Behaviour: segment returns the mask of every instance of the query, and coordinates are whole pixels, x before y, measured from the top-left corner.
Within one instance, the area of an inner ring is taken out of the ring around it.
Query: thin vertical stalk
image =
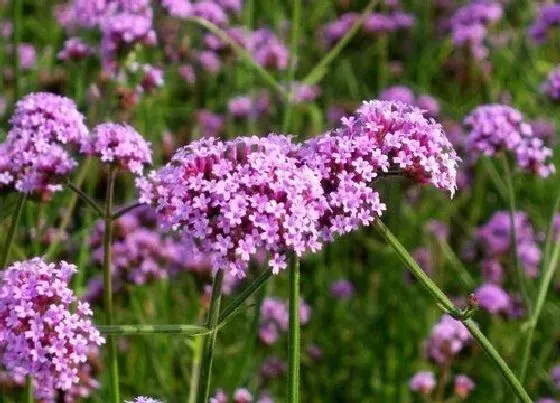
[[[31,375],[27,375],[25,379],[24,395],[25,403],[33,403],[33,383]]]
[[[191,374],[189,390],[188,403],[195,403],[197,394],[197,385],[199,381],[200,369],[200,365],[202,356],[203,338],[199,337],[195,337],[193,341],[193,360],[191,370]]]
[[[532,303],[529,297],[526,281],[525,274],[519,264],[519,260],[517,246],[516,223],[516,212],[517,214],[515,191],[514,191],[512,175],[509,165],[508,156],[504,153],[501,155],[506,182],[509,206],[510,224],[511,229],[510,234],[510,240],[512,251],[512,263],[518,277],[519,286],[526,304],[529,312],[532,312]]]
[[[379,218],[374,221],[374,226],[380,235],[394,250],[412,274],[416,277],[419,282],[430,294],[435,300],[438,306],[464,324],[474,338],[482,348],[490,359],[495,365],[520,400],[525,403],[531,403],[532,401],[528,394],[507,364],[473,321],[464,312],[459,310],[453,303],[433,281],[427,276],[416,262],[410,255],[406,249],[383,223]],[[473,311],[469,311],[471,315]]]
[[[109,169],[105,203],[104,222],[105,226],[104,231],[104,263],[103,268],[104,290],[104,296],[106,319],[106,325],[113,326],[112,278],[111,268],[112,236],[113,223],[112,214],[115,182],[116,176],[116,167],[111,165]],[[110,390],[110,401],[114,403],[120,403],[118,366],[115,335],[108,335],[107,341],[109,356]]]
[[[300,317],[299,313],[300,303],[299,298],[300,276],[300,262],[298,257],[294,256],[289,275],[289,335],[288,337],[289,351],[288,386],[288,401],[291,403],[299,403],[300,366]]]
[[[13,52],[12,56],[14,85],[14,101],[18,100],[21,93],[21,73],[18,49],[19,46],[22,41],[23,9],[23,0],[12,0],[12,6],[13,38],[12,42]]]
[[[222,285],[224,272],[221,268],[216,274],[213,283],[211,299],[208,317],[207,326],[212,333],[204,337],[202,357],[200,369],[200,375],[198,387],[198,403],[204,403],[208,402],[209,398],[211,375],[213,360],[215,343],[217,335],[217,330],[219,322],[221,298],[222,296]]]
[[[287,74],[286,84],[288,87],[288,100],[284,106],[284,113],[282,129],[285,133],[288,129],[290,124],[292,112],[292,84],[294,80],[297,61],[297,54],[299,35],[300,23],[302,11],[302,0],[293,0],[293,11],[291,23],[291,34],[290,57],[290,62]]]
[[[12,218],[8,232],[5,239],[0,258],[0,269],[4,269],[7,263],[9,258],[9,254],[15,235],[18,224],[20,220],[25,203],[26,199],[26,194],[22,193],[19,197],[15,209],[13,213]]]

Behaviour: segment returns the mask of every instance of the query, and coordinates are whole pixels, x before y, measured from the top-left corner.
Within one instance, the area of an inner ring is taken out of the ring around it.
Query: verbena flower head
[[[260,313],[260,323],[259,338],[262,343],[269,345],[273,344],[277,342],[281,332],[283,333],[287,332],[289,323],[289,313],[288,302],[275,297],[266,297],[261,306]],[[302,326],[308,323],[311,315],[311,308],[307,305],[303,299],[300,299],[300,322]]]
[[[390,172],[403,174],[412,178],[419,183],[430,183],[453,194],[456,187],[455,183],[456,167],[459,160],[451,144],[445,136],[442,127],[430,119],[426,119],[418,108],[399,102],[374,100],[363,103],[354,116],[342,119],[342,127],[307,141],[300,151],[300,157],[304,164],[312,168],[320,174],[322,185],[330,207],[321,219],[323,236],[330,240],[334,235],[345,233],[369,224],[387,208],[380,200],[378,193],[371,188],[371,184],[379,177]]]
[[[497,104],[482,105],[475,109],[465,118],[464,123],[470,131],[467,138],[467,149],[475,158],[481,155],[492,156],[503,150],[508,150],[513,154],[519,167],[525,170],[532,171],[543,177],[555,172],[555,166],[548,160],[552,155],[552,150],[545,146],[543,139],[535,136],[530,125],[525,121],[521,112],[511,107]]]
[[[550,376],[552,381],[554,385],[557,390],[560,390],[560,365],[555,365],[550,372]]]
[[[511,239],[511,220],[509,211],[500,211],[493,214],[489,221],[477,230],[477,239],[482,251],[484,257],[483,264],[483,268],[488,271],[488,279],[492,282],[499,282],[501,275],[501,263],[507,263],[512,250]],[[526,212],[517,211],[514,216],[516,239],[516,247],[519,260],[522,266],[525,270],[528,276],[533,277],[537,276],[541,259],[541,253],[533,227]]]
[[[467,399],[470,395],[472,391],[475,387],[475,383],[466,375],[462,374],[455,376],[454,383],[454,392],[459,398],[463,399]]]
[[[14,114],[10,121],[11,126],[4,143],[0,145],[0,185],[13,187],[18,191],[28,193],[39,193],[46,197],[52,193],[61,189],[60,181],[71,172],[78,163],[72,158],[71,151],[72,146],[76,146],[88,138],[88,130],[84,123],[84,117],[78,110],[76,104],[70,99],[49,93],[32,93],[17,102]]]
[[[542,43],[546,42],[549,36],[550,32],[560,24],[560,4],[548,4],[540,7],[536,19],[529,29],[529,33],[537,43]]]
[[[337,19],[327,24],[322,28],[321,33],[322,40],[325,47],[329,48],[335,45],[352,27],[356,21],[360,16],[358,13],[353,12],[349,12],[342,15]]]
[[[96,126],[92,132],[92,135],[81,144],[81,152],[91,155],[98,156],[102,162],[118,165],[121,168],[138,175],[142,174],[144,165],[152,163],[152,155],[151,146],[132,126],[110,123],[106,123]]]
[[[494,284],[484,284],[475,290],[475,294],[479,302],[480,307],[486,310],[491,314],[498,314],[502,313],[506,315],[509,311],[511,306],[511,298],[502,288]]]
[[[543,84],[543,90],[546,96],[550,99],[556,101],[560,100],[560,66],[558,66],[549,73],[547,79]]]
[[[80,38],[76,37],[72,37],[64,42],[63,49],[59,52],[57,56],[59,60],[66,61],[78,61],[82,60],[90,55],[94,53],[94,51],[87,43],[83,42]]]
[[[72,276],[77,271],[76,267],[65,262],[47,264],[40,257],[22,262],[16,262],[0,274],[0,354],[4,367],[15,377],[29,375],[33,378],[35,398],[54,401],[56,394],[56,390],[69,391],[80,382],[79,374],[80,369],[87,361],[88,352],[105,342],[91,321],[92,312],[87,303],[79,302],[68,285]],[[72,306],[77,303],[77,308],[73,311]]]
[[[389,14],[377,13],[375,12],[368,15],[363,25],[364,32],[371,34],[390,33],[402,30],[408,29],[415,25],[416,20],[414,15],[405,13],[400,11],[398,12],[393,12]]]
[[[138,396],[133,400],[128,400],[124,402],[126,403],[163,403],[162,401],[149,397],[142,396]]]
[[[318,230],[318,220],[327,207],[318,175],[312,169],[298,165],[298,160],[288,154],[294,154],[296,149],[288,136],[270,135],[264,138],[248,137],[222,142],[212,138],[200,140],[178,150],[168,165],[137,181],[141,202],[154,205],[164,225],[179,230],[192,239],[199,250],[210,255],[214,269],[225,269],[234,275],[243,276],[250,258],[261,249],[271,253],[269,264],[276,273],[287,266],[287,254],[293,250],[299,257],[308,250],[315,251],[321,247]]]
[[[428,395],[433,391],[436,385],[436,381],[434,373],[430,371],[418,371],[409,381],[409,387],[412,391],[419,392],[423,394]]]
[[[442,364],[448,361],[461,352],[467,346],[471,343],[472,337],[467,329],[460,321],[456,320],[449,315],[444,314],[439,322],[435,324],[426,345],[426,349],[428,356],[438,364]]]

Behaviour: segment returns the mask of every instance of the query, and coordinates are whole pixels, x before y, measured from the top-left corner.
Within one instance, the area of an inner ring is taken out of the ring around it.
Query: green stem
[[[203,338],[199,337],[196,337],[193,342],[193,359],[191,369],[191,375],[189,387],[189,392],[188,403],[195,403],[197,394],[197,386],[199,381],[200,371],[200,366],[202,354]]]
[[[140,325],[132,324],[130,325],[98,325],[97,327],[101,333],[112,336],[117,335],[121,336],[126,335],[141,335],[164,334],[178,334],[192,336],[204,335],[210,333],[209,329],[205,326],[173,324],[163,325]]]
[[[113,213],[112,219],[114,221],[133,210],[145,204],[137,202],[123,208]]]
[[[510,224],[511,229],[510,234],[510,241],[512,252],[512,264],[517,274],[520,288],[525,302],[529,311],[532,312],[532,309],[526,282],[526,275],[520,266],[517,247],[516,222],[516,215],[517,213],[515,193],[513,183],[512,174],[509,166],[509,162],[506,154],[503,152],[501,157],[506,181],[509,206]]]
[[[229,318],[237,313],[244,302],[267,281],[272,275],[272,269],[268,269],[264,271],[250,284],[228,305],[223,310],[219,318],[219,324],[221,325],[226,322]]]
[[[105,213],[101,207],[90,197],[77,186],[69,182],[68,181],[67,185],[71,190],[77,194],[80,198],[94,209],[100,216],[104,216],[106,214]]]
[[[222,286],[224,271],[219,269],[214,279],[213,283],[210,307],[208,317],[207,326],[212,333],[209,335],[205,336],[204,341],[200,371],[200,375],[198,387],[198,397],[197,401],[200,403],[206,403],[209,399],[211,375],[213,360],[215,343],[217,334],[217,330],[219,323],[220,308],[222,293]]]
[[[232,49],[246,64],[254,69],[269,86],[285,100],[287,100],[286,93],[282,87],[268,71],[261,66],[252,58],[251,54],[231,38],[224,30],[212,23],[204,19],[197,17],[187,17],[185,20],[203,27],[217,36],[229,45]]]
[[[112,280],[111,263],[112,235],[113,222],[112,217],[113,202],[116,174],[116,167],[111,165],[109,169],[105,204],[104,221],[105,226],[104,231],[104,263],[103,268],[104,290],[104,297],[106,316],[106,325],[112,327],[113,323]],[[108,335],[107,340],[109,355],[109,369],[111,382],[110,389],[110,398],[113,403],[120,403],[118,367],[116,345],[116,341],[114,335]]]
[[[13,52],[13,56],[12,63],[13,61],[14,87],[14,102],[18,100],[21,94],[21,72],[18,48],[22,40],[23,12],[23,0],[13,0],[12,16],[13,28],[13,38],[12,42]]]
[[[293,11],[291,25],[291,35],[290,58],[290,62],[288,70],[286,83],[288,90],[288,101],[285,105],[282,129],[284,133],[288,130],[290,123],[292,111],[292,85],[295,77],[295,73],[297,62],[297,56],[299,33],[302,8],[302,0],[293,0]]]
[[[304,83],[311,85],[316,83],[319,81],[328,65],[332,63],[338,55],[346,46],[358,31],[377,3],[377,0],[371,0],[360,16],[345,35],[337,43],[323,58],[303,80]]]
[[[34,399],[33,398],[33,384],[32,377],[28,374],[25,378],[25,388],[24,386],[25,403],[33,403]]]
[[[519,378],[522,383],[525,382],[530,354],[535,331],[545,302],[549,288],[557,266],[560,255],[560,238],[558,238],[556,242],[550,259],[547,263],[539,286],[537,298],[533,313],[528,323],[528,330],[522,352],[522,359],[519,371]]]
[[[299,298],[300,276],[300,262],[298,257],[294,256],[289,275],[289,333],[288,337],[289,351],[288,384],[288,401],[291,403],[299,403],[300,372],[300,316],[299,312],[300,304]]]
[[[12,218],[8,232],[5,239],[0,258],[0,267],[1,269],[5,268],[8,261],[9,257],[10,250],[15,236],[16,230],[22,214],[25,203],[27,197],[25,193],[21,193],[17,202],[15,209],[13,213]]]
[[[479,329],[477,325],[455,306],[443,292],[422,270],[404,247],[389,230],[379,218],[374,221],[374,226],[381,236],[394,250],[411,272],[436,301],[437,305],[458,320],[461,320],[501,373],[520,400],[525,403],[531,403],[532,401],[523,387],[512,371],[489,341]]]

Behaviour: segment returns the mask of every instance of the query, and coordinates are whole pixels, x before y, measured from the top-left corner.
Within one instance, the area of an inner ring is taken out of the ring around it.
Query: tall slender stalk
[[[117,168],[112,165],[109,168],[105,205],[104,218],[104,261],[103,268],[104,290],[104,296],[106,319],[105,321],[107,326],[113,326],[113,320],[112,284],[111,261],[112,235],[113,222],[112,213],[115,183]],[[107,340],[109,356],[109,370],[111,382],[110,385],[110,401],[114,403],[120,403],[118,366],[116,346],[116,341],[114,335],[108,335]]]
[[[14,211],[12,215],[12,219],[5,239],[0,258],[0,269],[4,269],[8,261],[9,257],[10,250],[14,239],[17,227],[20,220],[25,203],[26,199],[26,194],[22,193],[19,197]]]
[[[525,382],[530,354],[535,331],[543,308],[550,285],[559,261],[560,253],[560,237],[556,242],[550,258],[547,257],[548,254],[545,250],[545,261],[544,272],[541,279],[539,287],[535,306],[532,314],[529,320],[528,325],[527,334],[524,340],[521,362],[519,370],[519,378],[522,383]],[[554,224],[554,217],[558,207],[559,197],[555,203],[549,230],[547,237],[547,245],[554,236],[552,229]]]
[[[211,375],[215,343],[217,335],[217,331],[219,323],[220,308],[222,293],[222,286],[224,271],[220,269],[216,274],[213,283],[211,299],[208,317],[207,326],[211,333],[204,338],[202,357],[200,369],[200,374],[198,388],[198,397],[197,402],[204,403],[208,402],[209,398]]]
[[[25,378],[24,395],[25,403],[33,403],[34,399],[33,398],[33,383],[31,375],[27,375]]]
[[[379,218],[374,221],[374,226],[384,240],[390,245],[423,287],[426,289],[435,300],[438,306],[464,324],[472,335],[501,373],[504,378],[520,400],[525,403],[531,403],[532,401],[528,394],[507,364],[474,322],[470,318],[472,311],[460,311],[435,283],[426,275],[416,262],[410,255],[406,249],[383,223]]]
[[[292,84],[294,80],[297,63],[297,54],[299,35],[300,23],[302,11],[302,0],[293,0],[293,10],[291,24],[291,34],[290,57],[290,63],[288,69],[286,82],[288,87],[288,100],[285,104],[284,107],[283,126],[282,124],[283,133],[287,131],[289,127],[292,113]]]
[[[200,365],[202,356],[203,338],[198,337],[193,340],[193,359],[191,369],[191,376],[189,386],[189,390],[188,403],[195,403],[197,394],[197,385],[199,381],[200,371]]]
[[[294,256],[289,275],[289,333],[288,337],[289,351],[288,386],[288,401],[291,403],[299,403],[300,372],[300,316],[299,312],[300,304],[299,290],[300,284],[300,262],[298,257]]]
[[[12,0],[12,15],[13,31],[12,33],[13,37],[12,42],[13,52],[12,56],[14,85],[14,100],[17,101],[21,94],[21,73],[19,55],[18,49],[22,39],[23,11],[23,0]]]
[[[532,303],[529,297],[529,293],[527,287],[525,274],[520,266],[517,247],[516,222],[516,200],[512,176],[507,156],[504,152],[501,157],[506,181],[509,206],[510,224],[511,229],[510,234],[510,242],[512,250],[512,261],[514,269],[517,273],[518,281],[523,297],[529,311],[532,312]]]

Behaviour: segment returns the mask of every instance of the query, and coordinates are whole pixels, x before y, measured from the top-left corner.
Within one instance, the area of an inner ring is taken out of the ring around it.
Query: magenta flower
[[[548,74],[547,79],[543,84],[542,87],[545,94],[548,98],[554,101],[560,100],[560,66],[558,66]]]
[[[441,318],[439,322],[435,324],[426,345],[426,351],[430,359],[434,360],[438,364],[444,363],[451,359],[471,343],[472,337],[467,329],[460,321],[453,319],[450,315],[444,314]]]
[[[0,145],[0,188],[4,186],[14,187],[18,192],[42,194],[43,198],[48,198],[52,193],[61,189],[60,181],[70,173],[77,164],[71,154],[71,147],[80,144],[88,138],[88,130],[84,123],[84,117],[78,110],[74,102],[67,98],[48,93],[32,93],[17,102],[14,114],[10,121],[11,126],[4,143]]]
[[[289,317],[288,302],[274,297],[266,297],[261,306],[260,313],[260,323],[259,338],[263,344],[270,345],[276,343],[278,340],[280,332],[284,333],[288,331]],[[300,299],[300,321],[301,325],[306,325],[309,321],[311,313],[311,309],[309,305],[307,305],[303,299]]]
[[[56,390],[69,391],[80,382],[79,370],[86,363],[89,352],[105,342],[91,321],[92,311],[87,303],[79,302],[69,287],[69,281],[78,268],[63,261],[58,263],[46,264],[40,257],[29,260],[15,263],[3,271],[0,277],[0,347],[2,364],[13,377],[31,375],[34,385],[34,391],[36,398],[54,402]],[[71,308],[74,304],[78,304],[75,310]]]
[[[436,380],[433,372],[429,371],[419,371],[410,379],[409,383],[409,387],[412,391],[419,392],[423,394],[428,395],[433,391],[436,385]]]
[[[94,53],[94,50],[87,44],[77,37],[72,37],[64,42],[63,49],[59,52],[57,56],[59,60],[66,61],[78,61],[82,60],[90,55]]]
[[[466,375],[462,374],[455,376],[454,383],[454,392],[459,398],[463,399],[467,399],[470,395],[472,391],[475,387],[475,383]]]
[[[177,151],[171,162],[159,170],[137,181],[141,202],[153,204],[165,226],[179,230],[192,239],[199,249],[210,256],[214,269],[225,269],[233,275],[244,276],[249,261],[260,249],[268,251],[272,255],[269,264],[276,273],[287,266],[287,254],[294,251],[299,257],[307,250],[315,251],[321,247],[318,230],[318,220],[327,207],[319,179],[312,169],[299,165],[297,159],[288,155],[295,154],[296,148],[286,136],[270,135],[264,138],[240,138],[227,142],[221,142],[212,138],[200,140]]]
[[[543,177],[555,172],[555,166],[548,160],[552,155],[552,150],[544,145],[544,140],[534,135],[531,126],[525,121],[521,112],[508,106],[493,104],[481,106],[475,109],[465,118],[464,123],[470,131],[467,140],[467,148],[474,158],[483,155],[492,156],[503,150],[508,150],[515,156],[518,166],[524,170],[532,171]]]
[[[512,303],[511,298],[501,287],[493,284],[484,284],[475,290],[475,294],[479,302],[480,307],[487,310],[491,314],[498,314],[502,313],[507,314],[509,311]]]
[[[111,123],[105,123],[97,126],[93,129],[92,134],[86,141],[82,142],[80,152],[90,155],[94,155],[100,158],[102,162],[116,165],[123,169],[138,175],[142,174],[144,165],[152,164],[152,155],[151,146],[135,129],[130,126]]]

